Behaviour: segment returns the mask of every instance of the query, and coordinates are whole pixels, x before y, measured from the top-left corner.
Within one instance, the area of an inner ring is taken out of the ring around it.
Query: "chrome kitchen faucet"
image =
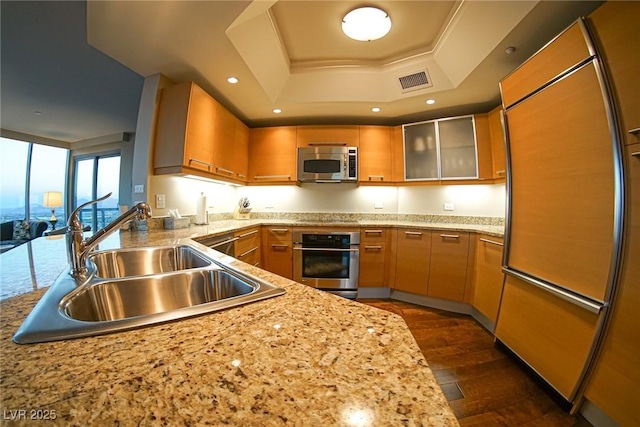
[[[140,202],[90,237],[84,240],[83,235],[83,226],[79,218],[80,211],[87,206],[104,200],[111,196],[112,192],[100,198],[85,203],[76,208],[70,216],[67,224],[66,239],[68,260],[70,265],[70,275],[75,278],[85,278],[88,271],[86,264],[88,253],[107,237],[122,226],[126,222],[131,220],[136,217],[141,220],[143,220],[151,217],[151,208],[146,202]]]

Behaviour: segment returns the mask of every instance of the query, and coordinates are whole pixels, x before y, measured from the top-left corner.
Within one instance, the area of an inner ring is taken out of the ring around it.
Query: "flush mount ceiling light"
[[[390,31],[391,25],[391,21],[387,13],[380,9],[372,7],[361,7],[353,10],[346,14],[342,21],[342,30],[347,36],[355,40],[362,41],[370,41],[382,38]]]

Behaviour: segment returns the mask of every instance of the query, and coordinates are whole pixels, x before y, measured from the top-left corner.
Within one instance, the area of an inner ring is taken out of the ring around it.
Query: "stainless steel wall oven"
[[[354,300],[357,296],[358,279],[360,231],[336,231],[332,232],[302,229],[293,231],[293,279],[298,282]]]

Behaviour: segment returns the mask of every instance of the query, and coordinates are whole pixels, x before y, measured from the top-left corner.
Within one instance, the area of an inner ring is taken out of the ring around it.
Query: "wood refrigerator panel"
[[[614,242],[615,184],[613,151],[605,106],[594,62],[590,62],[584,66],[509,109],[507,115],[511,169],[511,205],[508,267],[598,301],[605,301]]]

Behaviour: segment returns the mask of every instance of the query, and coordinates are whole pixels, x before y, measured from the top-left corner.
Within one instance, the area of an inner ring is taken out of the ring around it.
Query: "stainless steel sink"
[[[198,268],[208,267],[213,264],[211,260],[206,258],[192,247],[187,245],[180,245],[176,246],[148,247],[115,250],[99,252],[90,256],[89,260],[96,265],[96,276],[103,278],[116,278],[146,275]]]
[[[140,316],[145,316],[223,300],[249,294],[258,288],[258,285],[239,278],[223,270],[200,270],[167,275],[158,275],[101,282],[85,288],[79,293],[70,295],[63,300],[64,313],[73,319],[92,322],[101,322]]]
[[[284,290],[256,277],[235,269],[227,263],[228,257],[188,239],[172,246],[127,249],[99,252],[92,255],[87,266],[90,273],[84,281],[70,276],[70,268],[62,273],[34,308],[13,337],[14,342],[22,344],[52,341],[116,332],[213,312],[284,294]]]

